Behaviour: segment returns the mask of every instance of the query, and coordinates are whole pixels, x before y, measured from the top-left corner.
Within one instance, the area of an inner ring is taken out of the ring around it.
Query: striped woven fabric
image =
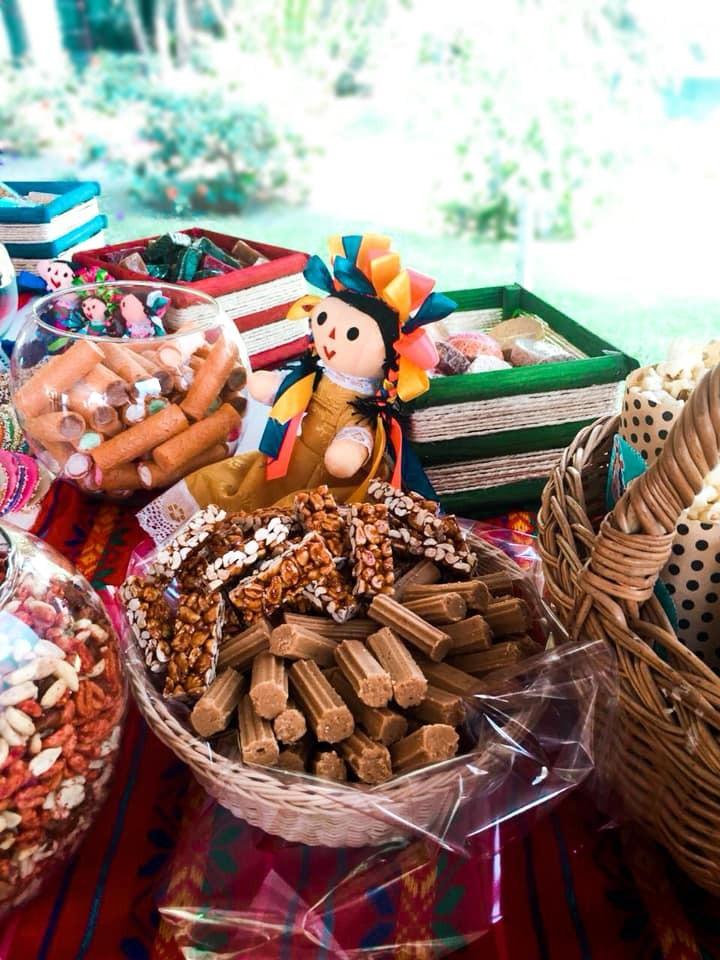
[[[589,799],[575,794],[547,815],[515,820],[471,842],[467,857],[431,849],[420,840],[390,851],[310,848],[288,843],[251,828],[208,800],[183,767],[149,732],[134,709],[130,710],[112,795],[75,859],[50,881],[40,897],[0,925],[0,960],[187,960],[191,957],[228,960],[249,956],[270,960],[434,959],[449,955],[464,960],[711,960],[712,936],[720,927],[720,906],[694,890],[682,886],[680,902],[664,857],[632,836],[622,845],[617,831],[605,830]],[[118,583],[140,531],[125,507],[85,500],[72,487],[56,484],[35,529],[74,562],[99,589]],[[530,517],[519,513],[502,522],[516,526],[527,548]],[[708,941],[702,954],[695,933],[702,927]],[[695,910],[693,927],[687,909]]]

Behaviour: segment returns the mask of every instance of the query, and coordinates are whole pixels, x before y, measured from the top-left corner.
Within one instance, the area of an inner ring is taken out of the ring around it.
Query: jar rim
[[[216,299],[203,291],[162,281],[119,280],[115,279],[72,286],[47,294],[33,303],[32,314],[35,325],[49,333],[66,337],[71,340],[86,340],[99,343],[115,343],[122,344],[158,341],[166,342],[221,325],[225,316],[222,308]],[[120,337],[90,334],[77,331],[63,330],[43,320],[38,311],[52,301],[68,295],[108,287],[142,287],[151,290],[167,290],[177,292],[197,299],[216,311],[214,316],[191,321],[180,329],[173,332],[167,332],[160,336],[133,339],[128,337]]]
[[[0,536],[7,546],[7,558],[5,578],[0,584],[0,604],[13,597],[15,592],[15,585],[19,572],[20,567],[17,561],[17,545],[13,533],[7,529],[5,522],[0,522]],[[4,543],[0,541],[0,551]]]

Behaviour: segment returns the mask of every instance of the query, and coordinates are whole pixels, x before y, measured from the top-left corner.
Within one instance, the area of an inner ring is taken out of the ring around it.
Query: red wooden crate
[[[268,259],[267,263],[234,270],[219,276],[181,284],[214,296],[242,333],[254,369],[277,365],[301,353],[308,345],[307,324],[302,321],[288,321],[286,317],[288,306],[308,291],[302,272],[308,260],[308,254],[251,240],[244,241]],[[147,276],[120,266],[117,261],[134,250],[141,252],[155,236],[127,241],[79,253],[73,259],[80,265],[102,267],[115,279],[148,280]],[[239,237],[194,227],[179,231],[194,238],[206,236],[229,254]]]

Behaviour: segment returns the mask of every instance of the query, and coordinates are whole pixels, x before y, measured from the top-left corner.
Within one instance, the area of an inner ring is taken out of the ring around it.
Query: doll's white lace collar
[[[360,395],[367,396],[371,396],[375,394],[378,388],[380,381],[374,378],[369,378],[357,377],[339,372],[320,363],[325,376],[335,384],[350,390]]]

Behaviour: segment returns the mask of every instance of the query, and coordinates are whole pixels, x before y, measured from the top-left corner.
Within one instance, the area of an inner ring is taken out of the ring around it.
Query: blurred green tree
[[[426,36],[420,56],[421,67],[436,71],[446,114],[459,118],[455,134],[457,164],[452,183],[446,184],[445,216],[458,231],[489,235],[499,240],[514,236],[524,207],[530,209],[537,234],[569,238],[580,224],[590,219],[607,190],[609,180],[625,156],[637,146],[644,127],[663,109],[658,89],[665,78],[654,74],[653,35],[637,14],[634,0],[506,0],[502,3],[477,4],[463,25],[441,36]]]

